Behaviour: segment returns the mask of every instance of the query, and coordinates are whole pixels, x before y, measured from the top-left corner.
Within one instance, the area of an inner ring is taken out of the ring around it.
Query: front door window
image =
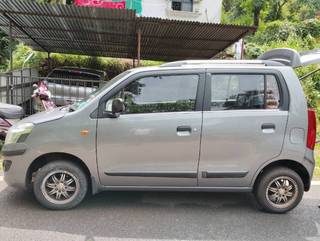
[[[132,82],[118,93],[114,98],[123,98],[125,105],[125,111],[123,114],[158,113],[163,112],[181,112],[194,111],[196,105],[197,85],[198,87],[199,76],[195,74],[190,75],[169,75],[145,77]]]

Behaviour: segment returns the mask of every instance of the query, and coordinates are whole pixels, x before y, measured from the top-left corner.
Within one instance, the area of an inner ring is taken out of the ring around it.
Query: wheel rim
[[[67,171],[60,170],[58,171],[54,171],[49,173],[43,180],[41,186],[41,191],[45,198],[50,202],[54,204],[65,204],[70,202],[76,197],[79,192],[80,188],[80,184],[78,179],[71,173]]]
[[[295,180],[287,176],[281,176],[273,179],[268,185],[266,191],[266,197],[268,202],[274,207],[284,209],[282,208],[287,208],[291,206],[296,200],[297,199],[299,190],[298,191],[298,186]]]

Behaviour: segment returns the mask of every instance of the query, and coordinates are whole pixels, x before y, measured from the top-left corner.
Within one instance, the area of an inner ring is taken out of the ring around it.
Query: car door
[[[249,187],[252,179],[257,170],[263,163],[280,155],[284,138],[288,116],[288,93],[284,81],[278,72],[262,70],[213,70],[207,73],[205,109],[203,113],[203,131],[201,145],[201,156],[199,164],[199,185],[213,187]]]
[[[199,158],[201,128],[202,118],[202,106],[205,76],[204,71],[179,71],[171,72],[161,71],[161,73],[148,73],[140,74],[130,78],[117,86],[111,93],[107,94],[101,102],[102,107],[109,105],[114,98],[123,98],[126,109],[118,118],[110,118],[102,116],[98,117],[97,136],[97,157],[100,180],[103,185],[110,186],[197,186],[197,170]]]

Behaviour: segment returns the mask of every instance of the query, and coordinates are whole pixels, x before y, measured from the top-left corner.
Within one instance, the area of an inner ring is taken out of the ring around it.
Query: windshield
[[[91,93],[85,98],[80,101],[76,102],[72,105],[70,106],[70,110],[73,111],[81,109],[88,105],[91,102],[101,93],[106,89],[127,75],[132,71],[128,70],[115,77],[111,80],[101,87],[97,89]]]

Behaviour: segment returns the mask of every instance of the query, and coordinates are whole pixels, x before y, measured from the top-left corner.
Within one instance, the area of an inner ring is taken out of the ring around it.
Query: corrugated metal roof
[[[39,4],[35,2],[16,0],[0,0],[0,28],[9,34],[9,24],[11,19],[13,26],[13,36],[35,50],[51,52],[77,54],[126,58],[135,58],[137,54],[137,30],[141,29],[141,59],[164,60],[196,59],[212,57],[251,31],[256,29],[251,27],[181,21],[144,17],[136,17],[135,10],[93,8],[54,4]]]

